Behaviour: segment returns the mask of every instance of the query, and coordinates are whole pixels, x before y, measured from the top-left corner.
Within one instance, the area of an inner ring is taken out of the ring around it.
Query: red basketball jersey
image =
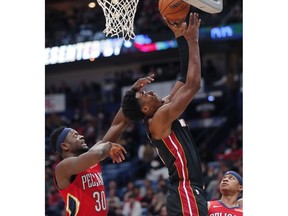
[[[105,193],[104,184],[102,177],[101,168],[100,163],[98,165],[91,167],[85,171],[80,173],[76,175],[76,177],[72,183],[66,188],[62,190],[57,187],[61,194],[64,200],[65,204],[66,212],[66,216],[95,216],[93,215],[102,216],[107,216],[108,210]]]
[[[208,216],[243,216],[243,211],[242,207],[237,207],[229,208],[224,205],[218,200],[213,200],[215,201],[210,201],[210,208],[208,210]]]

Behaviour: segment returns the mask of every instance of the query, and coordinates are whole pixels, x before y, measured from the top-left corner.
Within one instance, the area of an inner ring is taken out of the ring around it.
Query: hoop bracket
[[[184,0],[184,1],[197,8],[205,12],[212,14],[216,13],[220,13],[222,11],[223,7],[223,0]]]

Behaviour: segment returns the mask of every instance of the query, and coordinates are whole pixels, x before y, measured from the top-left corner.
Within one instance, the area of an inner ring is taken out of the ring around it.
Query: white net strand
[[[124,40],[128,40],[133,39],[135,38],[134,27],[134,20],[136,12],[137,7],[139,0],[97,0],[98,4],[102,7],[104,14],[106,22],[104,31],[102,32],[106,34],[106,36],[110,35],[112,36],[123,37]]]

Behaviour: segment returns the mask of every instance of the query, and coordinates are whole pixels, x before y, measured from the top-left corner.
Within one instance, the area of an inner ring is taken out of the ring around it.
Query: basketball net
[[[134,21],[136,10],[139,0],[97,0],[98,4],[102,7],[104,14],[106,22],[105,28],[103,32],[106,36],[111,35],[112,38],[114,36],[121,37],[126,41],[127,40],[133,39],[135,38],[134,27]]]

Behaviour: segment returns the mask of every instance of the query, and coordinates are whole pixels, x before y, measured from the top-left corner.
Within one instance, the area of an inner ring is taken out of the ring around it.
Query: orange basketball
[[[177,21],[184,20],[189,12],[190,8],[190,4],[189,4],[182,0],[159,0],[158,5],[159,10],[161,15],[170,21]]]

